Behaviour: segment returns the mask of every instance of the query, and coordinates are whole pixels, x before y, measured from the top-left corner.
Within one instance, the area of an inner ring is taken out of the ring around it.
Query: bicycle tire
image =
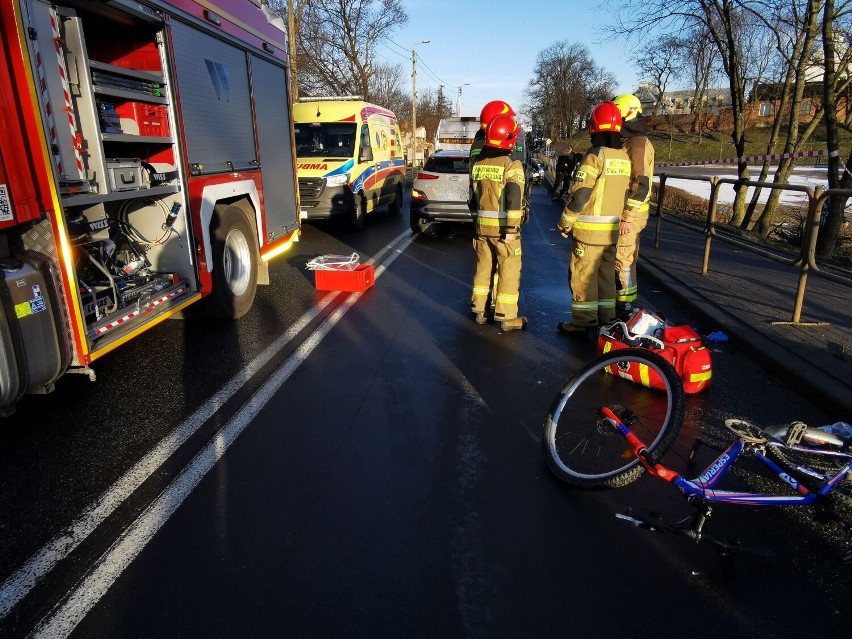
[[[648,459],[655,464],[677,438],[683,420],[685,397],[681,380],[670,363],[657,354],[641,347],[611,351],[589,362],[566,383],[555,398],[545,421],[542,439],[543,454],[549,469],[560,479],[572,487],[589,490],[621,487],[635,481],[645,471],[640,462],[632,453],[626,441],[600,413],[600,408],[607,406],[648,446]],[[632,364],[647,366],[647,371],[658,374],[662,389],[649,388],[606,371],[615,365],[617,371],[623,371]]]
[[[774,446],[768,446],[765,451],[766,457],[774,462],[789,475],[811,491],[818,491],[828,479],[837,473],[839,469],[828,460],[812,453]],[[834,493],[848,504],[852,505],[852,486],[848,483],[849,476],[834,486],[829,494]],[[817,478],[808,473],[798,470],[799,465],[821,475]]]

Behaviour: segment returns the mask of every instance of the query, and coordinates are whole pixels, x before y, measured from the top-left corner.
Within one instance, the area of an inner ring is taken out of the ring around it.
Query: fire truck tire
[[[367,205],[366,197],[363,191],[360,191],[355,194],[354,202],[349,225],[350,231],[359,231],[363,229],[365,225],[365,221]]]
[[[236,319],[247,313],[253,303],[257,287],[258,257],[258,249],[253,227],[242,210],[234,205],[215,217],[211,229],[211,237],[213,269],[212,273],[213,287],[207,301],[205,314],[211,317],[225,319]]]
[[[388,212],[392,215],[397,215],[401,214],[403,206],[403,189],[402,185],[397,185],[393,201],[388,204]]]

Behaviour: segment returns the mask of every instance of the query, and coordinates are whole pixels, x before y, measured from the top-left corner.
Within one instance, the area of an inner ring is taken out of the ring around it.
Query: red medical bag
[[[674,326],[649,310],[639,310],[626,322],[616,322],[600,329],[598,339],[598,353],[602,354],[614,350],[633,347],[644,347],[660,355],[674,366],[683,383],[684,391],[689,394],[698,393],[709,386],[712,375],[712,365],[710,351],[706,348],[697,332],[687,325]],[[645,366],[632,361],[626,373],[634,382],[654,388],[663,388],[660,378]],[[620,375],[625,377],[625,371],[620,371]]]

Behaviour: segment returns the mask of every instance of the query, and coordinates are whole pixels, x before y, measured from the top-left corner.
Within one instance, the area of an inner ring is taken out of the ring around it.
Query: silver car
[[[410,225],[413,232],[422,233],[430,222],[473,222],[473,216],[468,206],[469,186],[469,150],[440,150],[433,153],[427,160],[423,168],[414,179],[410,199]]]

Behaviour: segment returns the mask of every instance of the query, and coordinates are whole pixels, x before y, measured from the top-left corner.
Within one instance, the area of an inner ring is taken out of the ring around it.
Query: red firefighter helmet
[[[512,116],[506,115],[498,115],[490,121],[487,127],[485,137],[485,146],[507,150],[513,149],[518,135],[519,125]]]
[[[608,101],[600,104],[595,107],[592,112],[589,121],[589,133],[606,132],[620,132],[623,121],[619,108],[614,102]]]
[[[485,129],[495,116],[504,115],[513,117],[515,113],[511,106],[503,100],[495,100],[486,104],[481,111],[480,120],[481,128]]]

